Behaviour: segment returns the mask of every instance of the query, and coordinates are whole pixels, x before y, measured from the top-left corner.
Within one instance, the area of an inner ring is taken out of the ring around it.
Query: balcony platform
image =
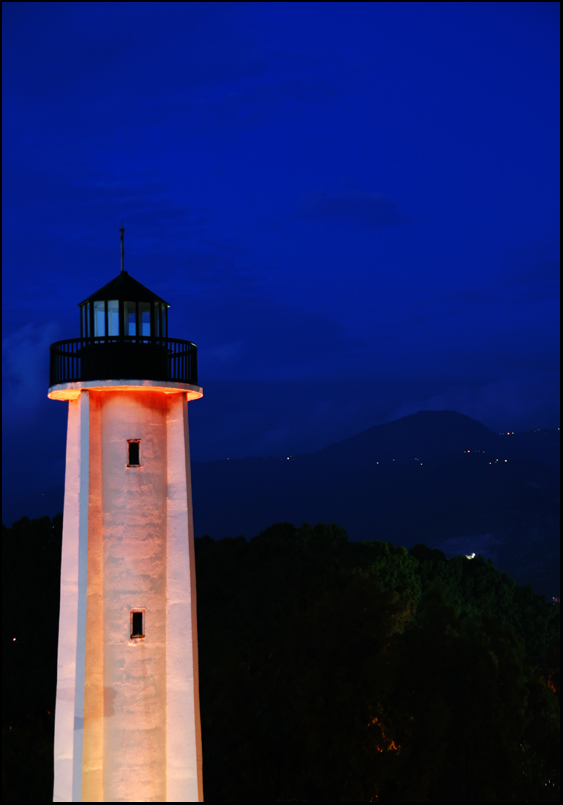
[[[96,336],[55,342],[50,348],[50,388],[76,383],[117,381],[128,386],[147,381],[157,381],[166,387],[170,382],[175,388],[178,384],[198,388],[197,361],[197,347],[194,343],[180,339],[144,336]]]
[[[203,389],[197,385],[173,381],[137,379],[111,379],[109,380],[99,380],[79,381],[55,384],[49,388],[48,395],[50,399],[66,401],[77,399],[82,390],[99,390],[132,391],[152,390],[162,392],[167,394],[186,393],[188,401],[203,398]]]

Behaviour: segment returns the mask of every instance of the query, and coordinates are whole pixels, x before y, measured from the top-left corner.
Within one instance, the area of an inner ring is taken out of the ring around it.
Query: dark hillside
[[[314,522],[324,520],[345,523],[352,540],[377,538],[409,546],[419,542],[461,553],[483,552],[522,583],[533,583],[536,590],[550,597],[559,593],[559,476],[550,467],[526,457],[526,452],[538,434],[528,435],[521,443],[510,441],[516,437],[496,434],[467,417],[451,412],[425,412],[374,428],[313,454],[280,459],[254,458],[195,464],[192,472],[196,535],[209,534],[217,538],[241,534],[251,536],[260,532],[270,521]],[[534,452],[541,456],[546,444],[555,455],[555,439],[552,432]],[[458,452],[443,452],[458,446]]]

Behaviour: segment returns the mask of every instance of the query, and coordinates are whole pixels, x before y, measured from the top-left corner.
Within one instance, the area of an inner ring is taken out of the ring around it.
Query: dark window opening
[[[140,466],[140,441],[128,441],[128,466]]]
[[[144,637],[144,615],[143,611],[131,611],[131,638],[135,638]]]

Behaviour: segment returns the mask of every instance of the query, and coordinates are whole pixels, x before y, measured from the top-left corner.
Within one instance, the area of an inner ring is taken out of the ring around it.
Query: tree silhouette
[[[200,678],[205,794],[207,801],[559,801],[559,609],[514,582],[481,557],[446,560],[444,554],[421,545],[408,550],[378,541],[349,542],[345,530],[334,524],[301,525],[278,522],[248,542],[243,536],[216,541],[207,536],[196,541]],[[7,801],[50,801],[52,795],[53,735],[62,517],[29,521],[26,517],[3,531],[3,790]]]

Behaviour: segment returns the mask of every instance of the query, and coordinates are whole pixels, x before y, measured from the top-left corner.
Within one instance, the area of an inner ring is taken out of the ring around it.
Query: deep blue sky
[[[63,478],[66,405],[47,400],[49,343],[79,335],[78,302],[119,273],[119,225],[124,218],[127,271],[170,303],[170,335],[197,342],[204,399],[190,406],[194,460],[308,452],[377,424],[422,409],[453,409],[474,417],[497,431],[558,425],[559,3],[3,3],[3,96],[4,436],[6,491],[59,484]]]

